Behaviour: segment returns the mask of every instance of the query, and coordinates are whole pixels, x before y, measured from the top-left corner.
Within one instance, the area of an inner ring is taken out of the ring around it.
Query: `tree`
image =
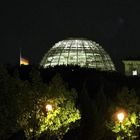
[[[0,139],[3,139],[1,140],[5,139],[6,135],[6,131],[7,131],[9,126],[8,117],[9,111],[8,113],[9,109],[9,106],[7,105],[8,101],[8,85],[9,75],[6,69],[3,65],[0,65],[0,115],[1,113],[0,118],[0,130],[1,128],[0,135]],[[7,124],[7,126],[4,125]]]
[[[79,97],[82,117],[81,121],[82,127],[82,131],[81,135],[82,135],[80,139],[87,140],[92,140],[92,139],[96,140],[100,140],[104,138],[105,137],[106,127],[105,123],[106,121],[107,114],[108,100],[107,100],[105,95],[103,86],[101,86],[94,97],[95,98],[91,98],[89,95],[89,94],[86,89],[85,84],[83,85],[83,89]]]
[[[123,138],[134,138],[138,137],[138,130],[140,127],[140,109],[139,100],[135,93],[136,92],[132,89],[133,90],[128,90],[128,88],[124,87],[118,95],[117,93],[117,100],[116,104],[112,110],[113,110],[112,113],[113,114],[112,119],[108,124],[107,122],[107,127],[112,130],[112,132],[116,133],[119,140],[119,138],[125,139]],[[119,111],[125,112],[124,113],[125,118],[124,118],[123,122],[120,122],[116,117],[116,116]]]
[[[0,139],[6,139],[10,137],[11,135],[19,130],[19,127],[17,123],[18,111],[18,100],[20,85],[21,84],[19,79],[18,78],[18,74],[16,79],[14,76],[9,75],[8,70],[7,72],[7,67],[3,65],[0,65],[0,115],[0,130],[1,128],[0,135]]]
[[[65,97],[61,97],[61,96],[56,98],[48,100],[49,103],[55,105],[52,107],[54,107],[53,111],[49,112],[48,113],[46,117],[44,117],[44,116],[40,118],[40,133],[45,131],[49,133],[51,135],[57,135],[55,136],[59,139],[62,139],[63,135],[65,135],[65,133],[67,133],[75,122],[80,119],[80,114],[79,110],[75,107],[75,105],[74,101],[69,99]]]
[[[37,122],[38,120],[36,119],[37,111],[40,101],[40,100],[46,92],[46,86],[43,82],[40,75],[40,72],[34,68],[32,68],[29,74],[29,79],[25,81],[23,81],[23,86],[20,88],[22,88],[21,95],[19,99],[19,103],[20,102],[18,105],[21,110],[19,114],[20,114],[17,120],[22,129],[24,129],[25,134],[28,139],[32,138],[31,137],[35,138],[37,126]],[[31,133],[30,128],[34,128],[33,129]]]
[[[58,139],[62,139],[63,135],[68,132],[68,131],[74,124],[77,120],[80,120],[80,113],[78,109],[76,108],[75,104],[77,95],[76,94],[75,90],[69,90],[59,75],[56,75],[52,80],[48,87],[46,91],[46,94],[41,94],[37,97],[33,107],[22,114],[21,115],[18,120],[19,123],[24,130],[26,135],[28,139],[31,139],[35,130],[35,137],[38,138],[42,133],[46,133],[51,136],[51,135],[55,135]],[[53,110],[49,112],[48,113],[45,109],[46,104],[50,104],[53,106]],[[34,93],[38,90],[40,93],[39,88],[32,88],[30,89],[35,89]]]

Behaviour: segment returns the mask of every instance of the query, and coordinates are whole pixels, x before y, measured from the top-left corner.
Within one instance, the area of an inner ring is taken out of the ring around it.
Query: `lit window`
[[[132,73],[133,76],[136,76],[137,74],[137,70],[133,70]]]

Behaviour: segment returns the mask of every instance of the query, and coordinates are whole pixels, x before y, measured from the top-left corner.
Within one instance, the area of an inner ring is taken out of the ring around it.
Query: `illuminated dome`
[[[84,39],[69,39],[61,41],[60,41],[57,43],[46,53],[41,62],[40,65],[44,67],[44,68],[51,67],[58,65],[78,65],[82,67],[93,68],[105,71],[114,71],[115,69],[114,65],[110,57],[106,52],[100,45],[93,41]]]

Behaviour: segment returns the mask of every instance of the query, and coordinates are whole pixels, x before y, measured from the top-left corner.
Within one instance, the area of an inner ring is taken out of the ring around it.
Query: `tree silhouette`
[[[116,104],[112,110],[112,119],[108,124],[107,122],[107,127],[112,130],[112,131],[118,135],[118,137],[129,139],[134,139],[138,137],[138,132],[140,125],[140,115],[139,117],[140,112],[140,108],[139,101],[138,97],[137,97],[134,89],[128,90],[128,88],[124,87],[123,87],[121,91],[117,95],[117,99]],[[117,119],[117,112],[121,111],[120,110],[124,112],[125,117],[123,121],[123,122],[120,123]]]
[[[41,95],[40,91],[44,91],[42,87],[44,87],[43,86],[34,83],[32,82],[31,88],[30,92],[34,92],[38,91],[39,94],[32,96],[35,101],[36,102],[32,102],[30,107],[28,107],[28,109],[20,116],[18,121],[22,128],[23,128],[28,139],[34,138],[38,138],[42,133],[46,133],[51,136],[51,135],[55,135],[58,139],[61,139],[65,133],[67,133],[69,129],[73,126],[76,121],[80,119],[80,113],[78,109],[77,109],[75,105],[76,97],[77,96],[75,90],[70,90],[65,86],[64,82],[59,75],[56,75],[46,89],[46,86],[45,89],[46,91],[42,94]],[[46,104],[50,104],[53,106],[53,110],[49,112],[48,113],[45,109]],[[36,89],[36,84],[38,85]],[[37,78],[33,78],[31,79],[35,79]]]

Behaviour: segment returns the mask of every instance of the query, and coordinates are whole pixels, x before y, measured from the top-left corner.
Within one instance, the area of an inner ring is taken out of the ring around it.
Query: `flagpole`
[[[20,49],[20,67],[21,65],[21,47]]]

